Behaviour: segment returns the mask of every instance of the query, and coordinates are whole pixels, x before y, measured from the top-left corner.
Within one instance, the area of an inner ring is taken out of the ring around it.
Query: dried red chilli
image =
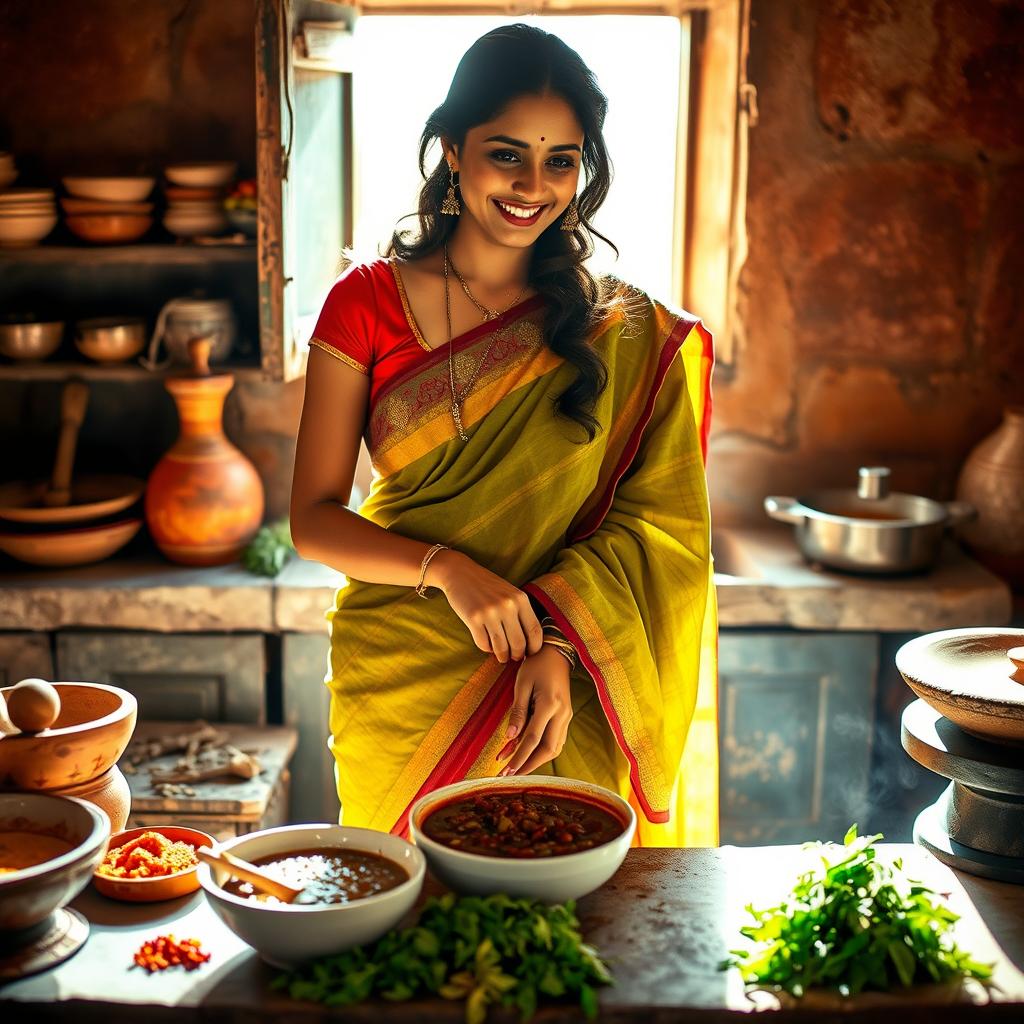
[[[178,942],[172,934],[163,935],[143,944],[133,956],[133,962],[151,973],[173,966],[181,966],[190,971],[195,969],[210,959],[211,954],[202,952],[200,939],[193,938]]]

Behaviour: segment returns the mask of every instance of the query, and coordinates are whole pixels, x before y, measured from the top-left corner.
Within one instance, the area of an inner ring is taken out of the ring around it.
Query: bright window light
[[[399,219],[415,211],[421,180],[417,166],[418,139],[428,116],[444,99],[460,57],[479,36],[499,25],[523,22],[535,24],[563,38],[592,69],[610,104],[604,132],[614,174],[610,192],[594,226],[618,246],[620,257],[600,240],[588,266],[594,274],[610,272],[668,303],[680,290],[673,280],[681,49],[687,45],[687,22],[672,17],[615,15],[494,17],[490,16],[362,16],[355,21],[354,112],[354,243],[358,255],[382,253]],[[437,144],[428,154],[428,171],[441,156]],[[416,218],[401,220],[401,228],[416,228]],[[396,89],[398,81],[415,84],[413,89]]]

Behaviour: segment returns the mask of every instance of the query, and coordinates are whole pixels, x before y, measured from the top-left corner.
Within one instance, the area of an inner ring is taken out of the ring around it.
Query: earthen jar
[[[961,527],[959,533],[976,557],[1017,589],[1024,589],[1024,405],[1010,405],[1004,411],[1002,424],[970,452],[961,471],[957,487],[957,499],[972,504],[977,510],[977,518]]]
[[[188,346],[194,363],[190,375],[168,377],[164,383],[178,407],[181,435],[151,473],[146,488],[145,511],[148,528],[159,549],[172,561],[195,565],[217,565],[237,560],[262,523],[264,507],[263,485],[252,463],[225,436],[222,423],[224,402],[235,381],[231,373],[211,374],[208,365],[210,338],[194,338]]]

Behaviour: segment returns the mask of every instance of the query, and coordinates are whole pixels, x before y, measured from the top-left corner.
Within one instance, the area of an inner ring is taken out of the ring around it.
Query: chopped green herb
[[[288,561],[295,549],[291,539],[289,522],[286,518],[272,524],[261,527],[244,551],[242,558],[244,566],[253,574],[275,577]]]
[[[992,966],[978,962],[957,947],[948,932],[959,916],[934,899],[935,892],[903,875],[902,860],[895,860],[891,869],[877,860],[874,844],[882,835],[857,837],[857,825],[851,826],[842,844],[806,843],[804,849],[821,849],[824,872],[812,870],[800,875],[790,895],[777,906],[760,910],[746,906],[756,923],[739,929],[759,946],[753,950],[734,950],[719,968],[738,967],[745,982],[779,988],[799,998],[812,987],[826,987],[850,996],[866,989],[883,990],[925,982],[943,982],[970,977],[988,979]]]
[[[577,999],[589,1019],[596,1018],[598,1007],[596,986],[613,983],[610,973],[594,949],[582,941],[573,901],[552,906],[507,896],[459,897],[450,893],[427,900],[414,926],[389,932],[375,943],[315,961],[273,979],[272,988],[285,989],[294,998],[321,1002],[331,1006],[347,1006],[373,996],[398,1001],[429,993],[466,1002],[466,1024],[482,1024],[492,1003],[518,1010],[523,1024],[532,1018],[542,997]]]

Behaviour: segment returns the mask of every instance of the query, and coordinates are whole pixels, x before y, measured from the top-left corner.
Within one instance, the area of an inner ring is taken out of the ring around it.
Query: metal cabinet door
[[[32,677],[53,680],[53,661],[50,648],[50,635],[46,633],[31,632],[0,633],[0,687],[11,686],[23,679]]]
[[[285,633],[282,638],[282,694],[284,723],[298,730],[298,744],[291,763],[293,783],[290,796],[290,820],[295,823],[306,822],[337,822],[339,815],[339,805],[334,776],[334,758],[327,745],[329,734],[329,690],[323,681],[328,667],[329,639],[325,632],[313,634]]]
[[[57,669],[61,680],[98,682],[119,686],[133,693],[139,701],[139,718],[149,720],[203,720],[262,724],[266,722],[265,695],[266,660],[263,634],[171,634],[108,632],[60,632],[57,638]]]
[[[813,839],[841,840],[850,823],[859,822],[861,833],[869,830],[869,781],[879,644],[878,635],[847,633],[752,632],[723,629],[720,636],[719,684],[720,704],[720,808],[721,842],[741,845],[802,842]]]

